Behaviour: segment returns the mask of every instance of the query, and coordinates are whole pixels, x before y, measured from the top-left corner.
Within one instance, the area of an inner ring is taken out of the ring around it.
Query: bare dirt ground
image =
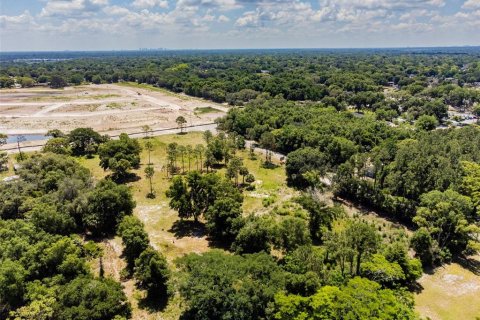
[[[97,131],[112,135],[124,132],[128,133],[141,131],[141,126],[148,125],[153,129],[171,128],[176,126],[175,119],[182,114],[187,121],[187,125],[210,123],[229,109],[220,104],[155,90],[149,90],[145,88],[130,87],[123,85],[105,84],[103,85],[87,85],[75,87],[70,87],[60,90],[41,88],[18,89],[0,90],[0,132],[7,134],[21,134],[44,133],[52,129],[59,129],[66,132],[79,127],[90,127]],[[195,114],[195,108],[213,108],[213,112]]]

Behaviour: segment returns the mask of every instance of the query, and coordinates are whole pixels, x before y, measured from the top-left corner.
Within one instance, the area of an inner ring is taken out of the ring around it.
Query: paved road
[[[210,130],[213,134],[217,133],[216,127],[217,127],[215,123],[208,123],[206,124],[202,124],[190,126],[185,128],[183,132],[192,132],[205,131]],[[42,141],[30,141],[20,146],[23,151],[40,151],[46,142],[46,140]],[[164,129],[159,129],[152,132],[150,136],[157,136],[180,133],[180,129],[176,128],[168,128]],[[257,142],[248,140],[246,142],[246,148],[248,149],[252,144],[254,147],[254,151],[261,154],[265,156],[267,150],[263,148],[258,147]],[[18,153],[17,147],[15,143],[6,145],[2,148],[0,150],[5,151],[10,154]],[[286,161],[287,156],[281,153],[276,152],[272,152],[272,158],[280,162]],[[133,133],[129,133],[129,136],[133,138],[142,138],[145,134],[142,132],[135,132]],[[113,139],[117,139],[119,136],[112,136]]]
[[[205,131],[210,130],[214,134],[217,132],[215,123],[208,123],[206,124],[200,124],[191,126],[184,128],[183,132],[192,132]],[[47,141],[45,140],[41,141],[30,141],[27,143],[22,143],[21,146],[22,151],[30,152],[31,151],[40,151]],[[163,129],[159,129],[155,130],[151,133],[151,136],[159,136],[163,135],[180,133],[180,129],[176,128],[167,128]],[[18,151],[16,143],[12,143],[4,146],[0,149],[0,151],[5,151],[10,154],[18,153]],[[145,134],[142,132],[136,132],[132,133],[129,133],[129,137],[138,138],[144,137]],[[118,136],[112,136],[113,139],[118,139]]]

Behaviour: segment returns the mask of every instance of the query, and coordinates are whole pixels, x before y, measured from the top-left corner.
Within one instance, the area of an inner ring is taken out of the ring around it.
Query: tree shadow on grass
[[[196,221],[188,220],[178,220],[174,222],[172,226],[168,231],[173,233],[176,238],[191,237],[203,237],[206,233],[206,228],[204,223]]]
[[[428,265],[424,265],[423,268],[423,272],[424,274],[433,275],[436,271],[437,269],[442,267],[444,265],[434,265],[436,266]]]
[[[480,276],[480,261],[471,257],[463,256],[457,256],[459,257],[455,257],[454,262],[458,263],[459,265],[475,274],[475,275]]]
[[[124,177],[116,178],[112,175],[108,175],[107,178],[109,178],[113,181],[118,184],[122,184],[136,182],[140,180],[142,178],[134,173],[129,173]]]
[[[275,169],[279,167],[280,166],[272,162],[263,162],[262,164],[262,168],[267,169]]]
[[[83,232],[85,242],[86,241],[91,241],[95,243],[107,242],[111,240],[115,239],[116,233],[114,232],[105,233],[101,234],[93,234],[93,233],[89,231],[84,231],[86,232]]]
[[[163,311],[166,307],[168,305],[168,301],[169,297],[164,295],[158,294],[159,295],[153,294],[151,294],[141,299],[139,299],[139,305],[138,303],[139,308],[146,310],[151,313],[156,312]]]
[[[219,170],[226,167],[227,166],[223,163],[216,163],[212,165],[211,168],[215,170]]]
[[[417,294],[421,293],[424,289],[424,288],[420,283],[416,282],[413,283],[408,285],[408,287],[409,291],[413,292]]]
[[[215,239],[209,236],[208,238],[207,236],[207,240],[209,244],[209,247],[218,249],[222,249],[228,251],[231,249],[233,240],[229,240]]]

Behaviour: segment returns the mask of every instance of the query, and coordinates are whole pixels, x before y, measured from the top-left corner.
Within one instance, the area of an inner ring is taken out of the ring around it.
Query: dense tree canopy
[[[118,224],[122,221],[123,217],[132,213],[135,204],[130,191],[126,186],[116,184],[110,180],[101,180],[88,195],[87,200],[87,212],[83,218],[83,222],[87,230],[95,234],[110,234],[115,233]]]
[[[112,171],[112,175],[114,179],[118,180],[126,177],[130,169],[138,169],[140,162],[140,157],[141,147],[137,140],[129,138],[127,134],[122,133],[118,140],[110,140],[100,145],[98,151],[100,161],[100,165],[104,170],[108,169]]]
[[[346,286],[340,288],[332,286],[327,286],[323,287],[315,294],[309,297],[305,297],[280,294],[276,296],[275,301],[276,308],[275,319],[360,319],[416,319],[416,316],[411,309],[412,301],[411,297],[402,297],[397,293],[388,289],[381,289],[380,285],[375,282],[360,278],[354,278],[348,282]]]
[[[32,314],[44,312],[54,319],[109,319],[117,315],[126,316],[130,315],[130,306],[119,284],[112,280],[95,278],[90,273],[84,253],[84,249],[78,238],[50,234],[36,228],[32,223],[18,219],[16,220],[0,220],[0,314],[4,319],[8,312],[20,308],[14,312],[19,315],[27,314],[36,319]]]
[[[282,270],[268,254],[259,254],[242,256],[225,254],[218,251],[212,251],[202,255],[191,254],[186,256],[179,261],[179,265],[184,271],[188,271],[181,283],[180,293],[187,299],[187,308],[184,315],[185,319],[260,319],[266,316],[268,306],[273,300],[275,293],[282,288],[284,284]]]

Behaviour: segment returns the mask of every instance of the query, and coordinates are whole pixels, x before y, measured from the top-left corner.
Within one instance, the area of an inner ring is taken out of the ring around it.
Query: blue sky
[[[480,45],[480,0],[318,0],[312,1],[294,0],[121,0],[0,0],[0,51],[61,50],[95,50],[153,48],[161,47],[174,49],[219,48],[299,48],[441,46],[468,45]]]

